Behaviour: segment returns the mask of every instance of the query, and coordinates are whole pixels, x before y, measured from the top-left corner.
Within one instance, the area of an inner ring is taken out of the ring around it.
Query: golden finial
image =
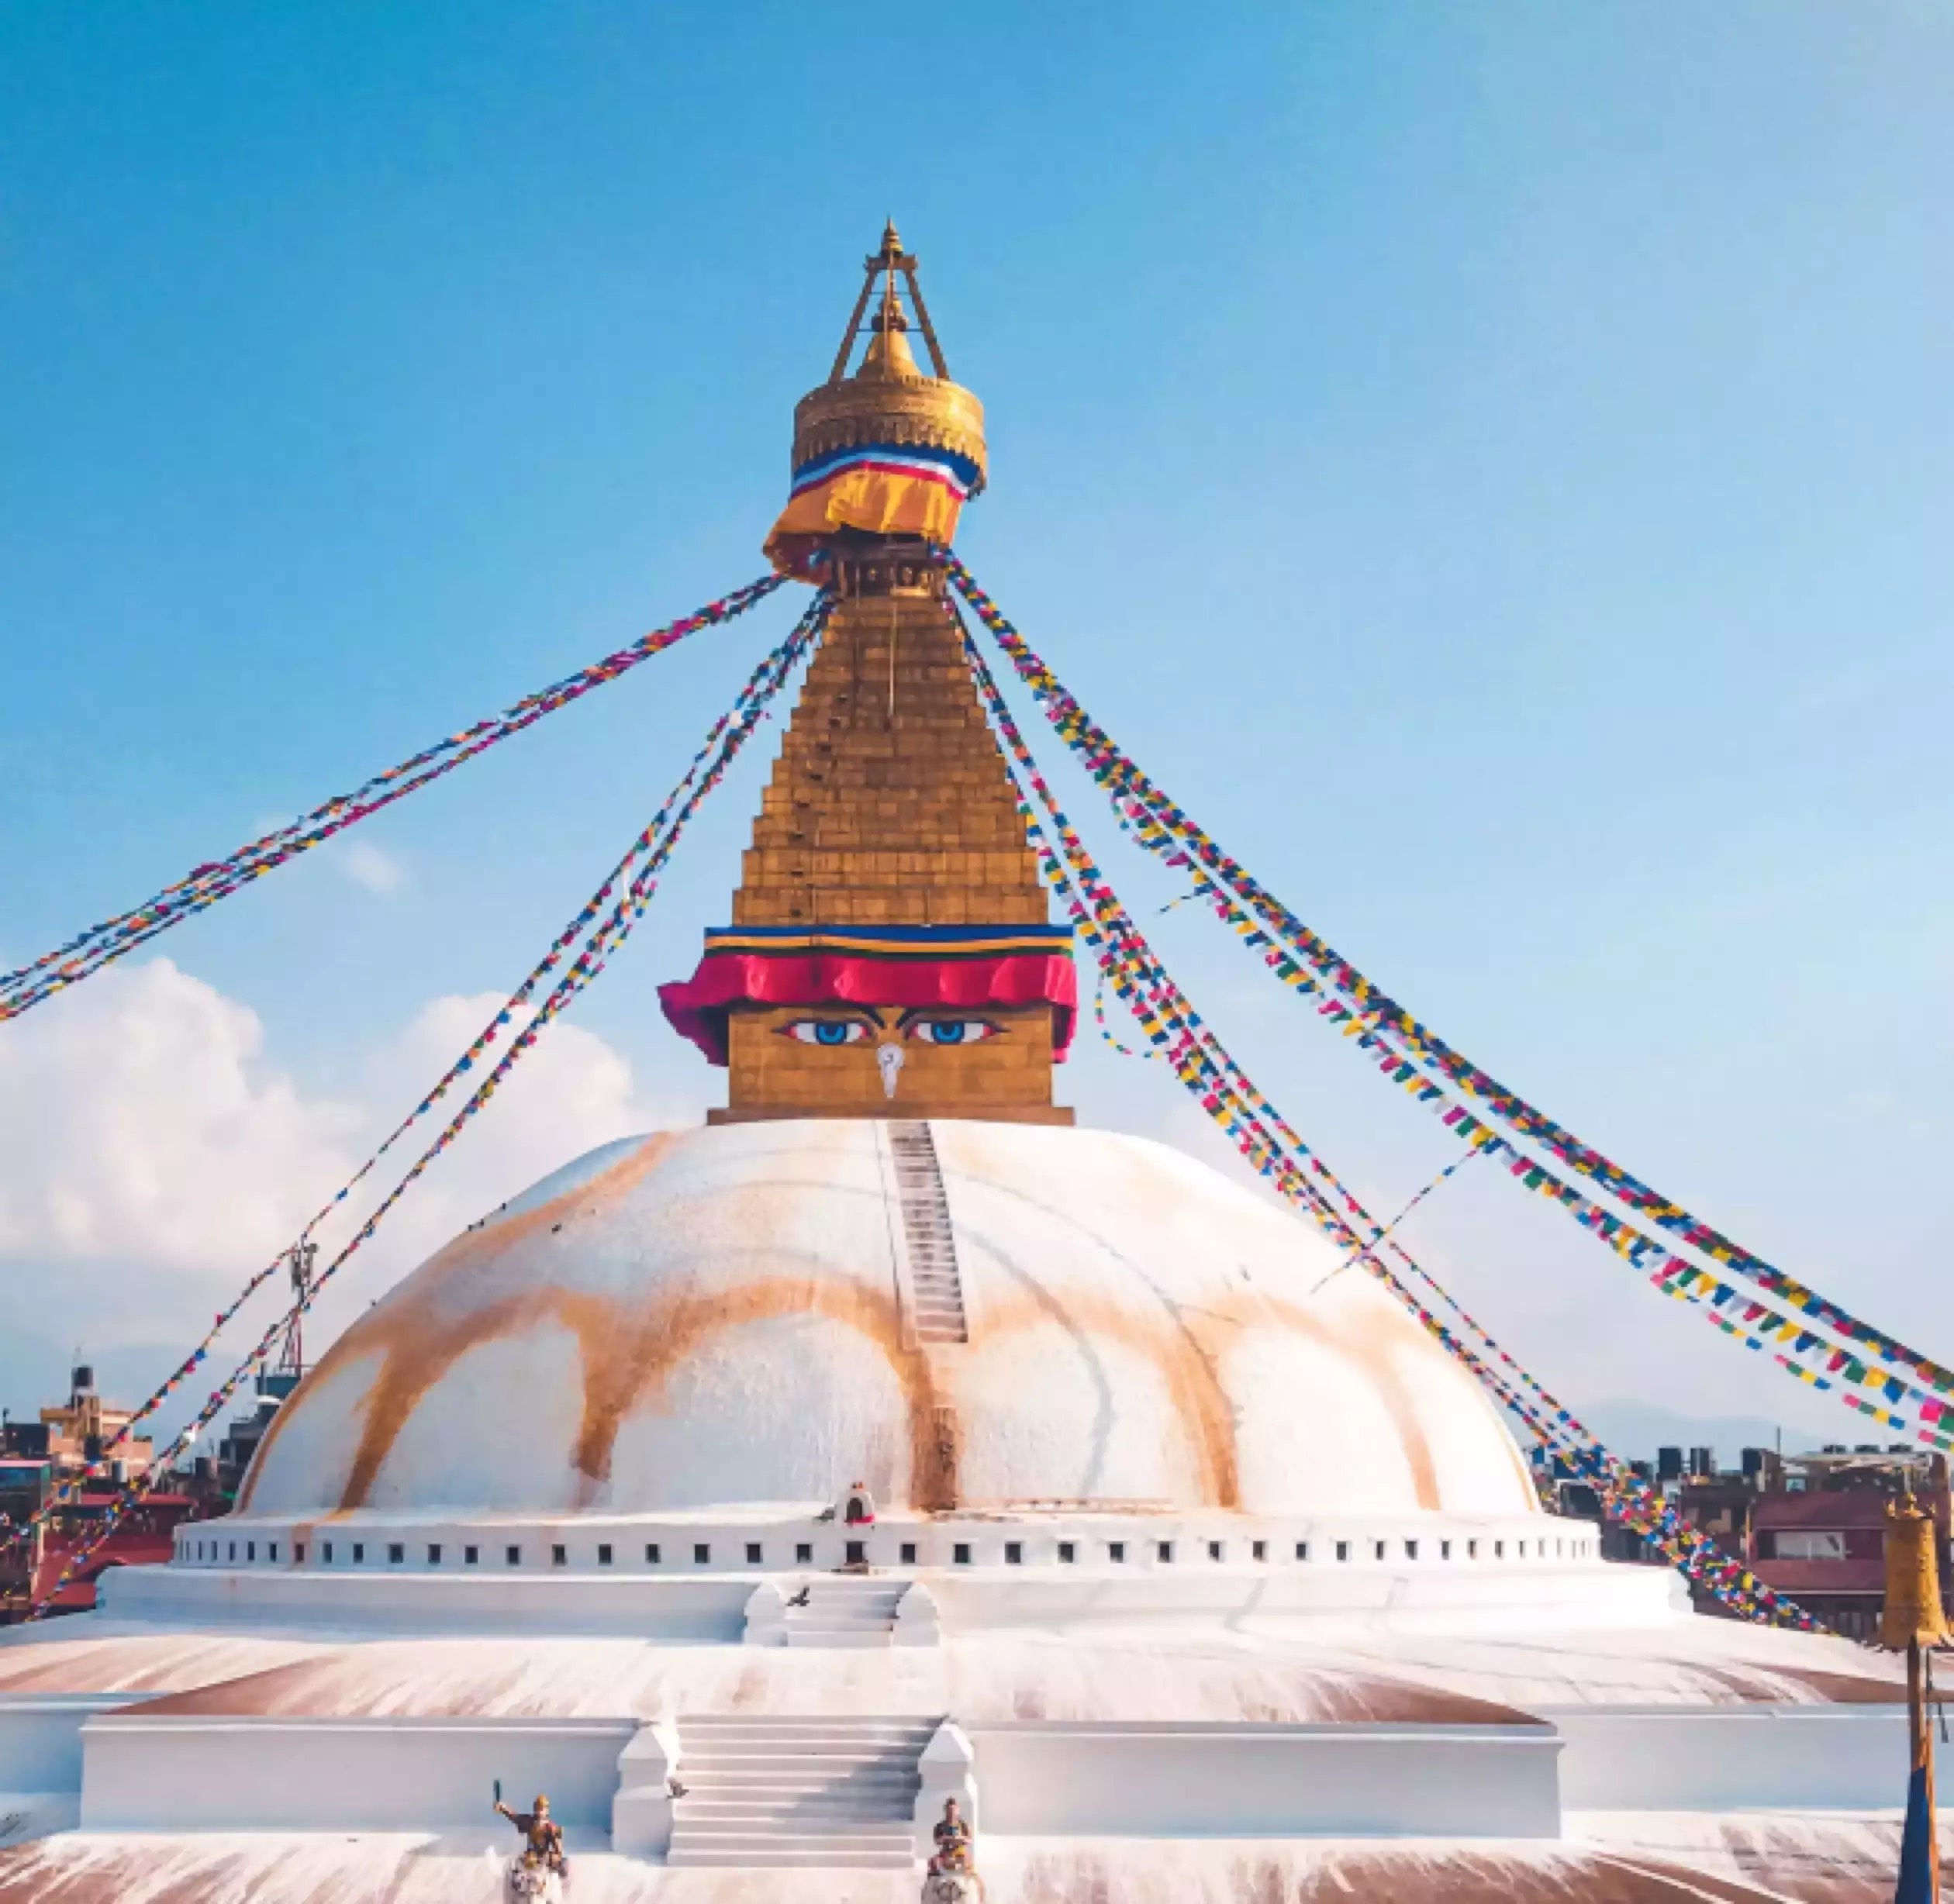
[[[906,336],[909,323],[900,306],[892,271],[886,285],[882,301],[871,326],[873,335],[856,375],[858,381],[875,379],[888,381],[919,378],[921,374]]]
[[[834,450],[877,443],[945,448],[968,459],[977,470],[971,494],[982,491],[987,464],[982,403],[972,392],[951,381],[944,355],[920,290],[916,255],[906,251],[892,216],[886,221],[879,249],[864,260],[864,280],[826,383],[803,398],[796,407],[792,460],[795,470]],[[879,288],[880,298],[867,329],[870,340],[853,375],[848,367],[870,305]],[[934,374],[922,371],[909,343],[913,312]]]

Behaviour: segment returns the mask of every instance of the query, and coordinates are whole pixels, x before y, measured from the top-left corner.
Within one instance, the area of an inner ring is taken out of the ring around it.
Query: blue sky
[[[1103,720],[1269,885],[1448,1038],[1588,1137],[1799,1275],[1945,1357],[1949,981],[1954,271],[1941,235],[1954,185],[1954,14],[1918,5],[1272,5],[970,9],[942,29],[785,6],[13,7],[0,20],[0,957],[10,964],[371,771],[761,570],[757,547],[782,494],[792,402],[825,373],[863,255],[892,212],[915,250],[953,368],[989,405],[994,474],[961,539],[979,575]],[[37,1402],[78,1340],[133,1388],[435,1071],[454,1000],[511,986],[653,807],[788,605],[650,666],[164,943],[173,972],[124,972],[13,1026],[12,1164],[0,1158],[0,1399]],[[1856,1425],[1662,1302],[1545,1207],[1469,1174],[1419,1215],[1410,1237],[1571,1400],[1765,1419],[1851,1440]],[[457,1166],[446,1219],[541,1174],[609,1118],[696,1115],[718,1081],[663,1029],[652,992],[723,919],[760,777],[753,766],[714,802],[629,953],[578,1015],[584,1060],[484,1166]],[[1302,1130],[1383,1209],[1403,1202],[1445,1157],[1442,1137],[1196,917],[1162,923],[1176,970]],[[1165,1080],[1093,1048],[1068,1081],[1082,1113],[1217,1154]],[[403,1243],[347,1300],[364,1302],[413,1257]]]

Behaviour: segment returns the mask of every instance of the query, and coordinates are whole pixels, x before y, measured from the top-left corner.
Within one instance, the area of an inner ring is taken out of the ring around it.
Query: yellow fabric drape
[[[942,481],[925,475],[868,467],[841,469],[824,481],[792,497],[766,538],[765,553],[778,571],[806,580],[816,579],[806,566],[809,557],[839,528],[851,528],[879,534],[913,534],[942,543],[954,541],[961,502]]]

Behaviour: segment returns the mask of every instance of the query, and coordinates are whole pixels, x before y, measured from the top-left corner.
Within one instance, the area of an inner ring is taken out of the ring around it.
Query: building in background
[[[1686,1519],[1777,1591],[1787,1595],[1834,1630],[1851,1639],[1869,1639],[1877,1630],[1883,1602],[1883,1536],[1889,1502],[1910,1494],[1932,1516],[1940,1531],[1942,1581],[1949,1577],[1950,1487],[1946,1457],[1898,1445],[1828,1446],[1817,1453],[1787,1456],[1773,1449],[1746,1447],[1735,1470],[1721,1470],[1712,1448],[1659,1448],[1655,1461],[1632,1464],[1644,1478],[1653,1478]],[[1536,1453],[1534,1464],[1544,1504],[1555,1513],[1593,1522],[1601,1529],[1602,1550],[1610,1558],[1666,1564],[1631,1531],[1607,1519],[1597,1492],[1564,1461],[1545,1461]],[[1698,1595],[1699,1611],[1722,1611],[1707,1595]]]
[[[233,1501],[261,1442],[269,1431],[281,1406],[298,1387],[303,1369],[283,1368],[258,1375],[250,1402],[233,1416],[219,1444],[215,1463],[202,1458],[195,1464],[199,1482],[215,1492],[226,1507]]]
[[[101,1458],[105,1449],[133,1420],[133,1412],[107,1403],[97,1389],[93,1367],[79,1363],[73,1368],[68,1400],[39,1410],[43,1454],[60,1474],[72,1473]],[[153,1442],[147,1436],[133,1435],[118,1447],[109,1471],[118,1481],[145,1472],[154,1456]]]
[[[1757,1496],[1752,1506],[1748,1554],[1754,1571],[1776,1590],[1790,1594],[1815,1616],[1850,1638],[1869,1639],[1878,1629],[1885,1592],[1883,1544],[1887,1506],[1896,1497],[1910,1493],[1932,1516],[1938,1529],[1944,1598],[1949,1576],[1949,1483],[1946,1457],[1899,1446],[1885,1450],[1831,1447],[1816,1454],[1785,1458],[1783,1487]]]
[[[132,1435],[122,1443],[90,1488],[18,1541],[7,1537],[33,1518],[62,1485],[84,1477],[132,1420],[132,1411],[112,1406],[99,1393],[91,1366],[76,1364],[66,1402],[43,1407],[35,1423],[0,1422],[0,1625],[18,1620],[58,1581],[70,1557],[114,1504],[116,1485],[148,1471],[154,1458],[154,1444],[147,1436]],[[167,1487],[150,1493],[91,1557],[87,1567],[54,1599],[50,1613],[86,1610],[95,1605],[96,1583],[103,1571],[121,1565],[154,1563],[168,1557],[176,1526],[205,1512],[221,1511],[221,1502],[201,1500],[195,1492]]]

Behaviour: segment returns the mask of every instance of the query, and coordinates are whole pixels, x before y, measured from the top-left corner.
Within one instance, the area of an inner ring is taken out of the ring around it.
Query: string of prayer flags
[[[1717,1549],[1607,1450],[1471,1319],[1388,1233],[1462,1159],[1412,1200],[1390,1226],[1379,1226],[1321,1158],[1308,1150],[1193,1009],[1105,880],[1045,781],[989,671],[951,605],[946,605],[991,721],[1005,743],[1021,817],[1042,872],[1100,965],[1103,975],[1185,1086],[1254,1168],[1384,1285],[1434,1338],[1545,1445],[1566,1453],[1604,1485],[1604,1500],[1694,1583],[1745,1617],[1817,1630],[1817,1623]],[[1510,1368],[1535,1402],[1417,1298],[1380,1256],[1379,1243],[1441,1295],[1499,1362]],[[1486,1151],[1503,1141],[1488,1136]]]
[[[1932,1393],[1915,1398],[1911,1430],[1931,1440],[1943,1433],[1954,1399],[1954,1373],[1762,1260],[1637,1179],[1469,1062],[1410,1016],[1266,891],[1159,788],[1091,719],[951,552],[941,551],[950,578],[1010,659],[1051,723],[1142,843],[1176,866],[1196,865],[1212,885],[1239,895],[1252,932],[1265,934],[1265,962],[1293,990],[1324,993],[1324,1014],[1347,1036],[1389,1031],[1434,1086],[1456,1086],[1497,1124],[1541,1147],[1652,1223],[1675,1243],[1697,1250],[1793,1309],[1805,1322],[1826,1327]],[[1802,1380],[1810,1373],[1809,1350],[1774,1350],[1774,1358]],[[1631,1260],[1658,1246],[1634,1232],[1617,1245]],[[1613,1242],[1618,1233],[1587,1216],[1586,1202],[1573,1207],[1586,1226]],[[1787,1322],[1778,1338],[1794,1343],[1809,1330]],[[1407,1091],[1431,1103],[1423,1081],[1406,1081]],[[1882,1405],[1843,1395],[1863,1413]],[[1545,1176],[1531,1188],[1557,1195]],[[1475,1140],[1477,1123],[1462,1126],[1468,1141]]]
[[[579,936],[584,923],[596,922],[582,950],[543,999],[525,1027],[512,1037],[493,1068],[341,1250],[207,1399],[192,1423],[140,1475],[126,1481],[91,1538],[72,1554],[56,1581],[29,1610],[29,1619],[41,1618],[103,1543],[262,1365],[291,1326],[310,1311],[319,1293],[375,1232],[407,1192],[462,1133],[542,1033],[596,978],[647,907],[661,872],[689,820],[726,773],[794,668],[820,643],[832,610],[833,596],[823,591],[786,640],[763,661],[727,714],[720,717],[671,795],[551,950],[557,957]],[[410,1123],[441,1094],[437,1088],[406,1121]],[[604,913],[605,903],[622,887],[622,893]]]
[[[18,1016],[266,874],[435,780],[606,681],[613,681],[697,630],[731,619],[771,595],[785,579],[775,574],[749,585],[687,616],[640,637],[627,647],[420,752],[219,861],[199,865],[183,878],[133,909],[92,926],[54,950],[0,977],[0,1022]]]
[[[1780,1366],[1811,1386],[1830,1389],[1835,1382],[1806,1366],[1800,1358],[1831,1350],[1833,1345],[1760,1302],[1751,1299],[1719,1278],[1686,1263],[1631,1224],[1603,1209],[1548,1166],[1516,1150],[1510,1171],[1525,1188],[1552,1199],[1585,1228],[1598,1235],[1666,1295],[1697,1307],[1706,1321],[1753,1349],[1768,1350]],[[1359,1015],[1333,997],[1318,1005],[1319,1014],[1337,1024],[1357,1048],[1376,1054],[1378,1069],[1467,1142],[1501,1142],[1448,1092],[1396,1048],[1379,1028],[1376,1013]],[[1877,1400],[1841,1395],[1858,1411],[1942,1450],[1954,1450],[1945,1404],[1893,1375],[1841,1354],[1831,1365],[1841,1380],[1864,1388]],[[1209,881],[1200,895],[1245,943],[1254,943],[1253,922],[1230,893]],[[1135,802],[1124,799],[1117,808],[1123,829],[1138,835]],[[1736,1306],[1747,1326],[1738,1330],[1718,1310]]]

